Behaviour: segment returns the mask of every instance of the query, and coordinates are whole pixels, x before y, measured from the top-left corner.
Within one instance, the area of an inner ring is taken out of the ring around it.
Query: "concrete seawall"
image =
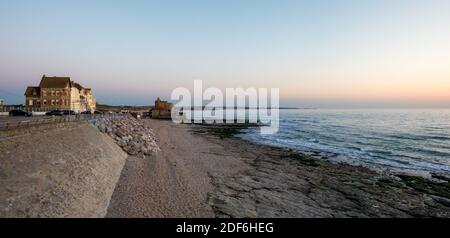
[[[106,213],[113,192],[126,160],[127,156],[115,143],[110,137],[101,133],[93,126],[83,122],[67,123],[62,127],[39,130],[21,130],[16,133],[10,132],[6,135],[0,135],[0,217],[104,217]]]

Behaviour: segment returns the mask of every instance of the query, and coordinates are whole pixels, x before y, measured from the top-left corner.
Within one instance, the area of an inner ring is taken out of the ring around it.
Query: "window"
[[[59,100],[56,100],[56,105],[59,105]]]
[[[47,96],[47,92],[45,91],[43,91],[43,96],[46,97]]]
[[[43,105],[47,105],[47,101],[45,100],[43,100]]]
[[[33,106],[33,100],[29,100],[29,106]]]
[[[55,96],[55,91],[53,89],[51,92],[51,96]]]
[[[58,91],[56,91],[56,96],[59,96],[60,94],[60,92]]]
[[[51,105],[55,105],[55,100],[51,100]]]

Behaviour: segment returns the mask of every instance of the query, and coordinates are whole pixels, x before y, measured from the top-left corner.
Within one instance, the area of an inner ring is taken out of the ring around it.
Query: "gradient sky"
[[[38,84],[42,75],[70,76],[84,86],[93,88],[99,103],[140,105],[151,104],[156,96],[168,98],[174,87],[192,87],[194,78],[203,80],[206,86],[223,87],[280,87],[282,106],[315,107],[450,107],[450,0],[295,0],[291,1],[239,0],[206,1],[94,0],[0,0],[0,97],[8,103],[23,103],[25,86]]]

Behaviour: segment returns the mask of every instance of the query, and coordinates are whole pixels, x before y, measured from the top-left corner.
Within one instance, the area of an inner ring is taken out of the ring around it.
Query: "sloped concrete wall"
[[[0,217],[105,217],[109,202],[126,160],[127,156],[114,142],[110,137],[101,133],[92,125],[78,122],[68,124],[63,127],[39,130],[21,131],[16,134],[9,132],[7,136],[0,136]]]

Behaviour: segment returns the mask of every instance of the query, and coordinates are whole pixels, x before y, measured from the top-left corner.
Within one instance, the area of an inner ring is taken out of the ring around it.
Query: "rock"
[[[128,137],[126,135],[126,134],[122,128],[120,128],[120,129],[116,131],[116,135],[122,138]]]
[[[116,141],[117,145],[119,145],[126,152],[131,155],[139,155],[139,157],[145,157],[145,155],[151,155],[159,151],[158,141],[152,129],[148,127],[141,122],[129,116],[125,116],[121,118],[104,118],[96,120],[94,123],[101,132],[107,134]]]
[[[106,131],[106,126],[104,124],[100,124],[98,127],[99,130],[103,133],[107,132]]]
[[[435,172],[431,174],[432,176],[432,178],[438,179],[438,180],[450,182],[450,175],[448,174],[441,173]]]
[[[117,144],[121,147],[125,147],[127,144],[127,142],[122,139],[118,139],[117,142]]]

